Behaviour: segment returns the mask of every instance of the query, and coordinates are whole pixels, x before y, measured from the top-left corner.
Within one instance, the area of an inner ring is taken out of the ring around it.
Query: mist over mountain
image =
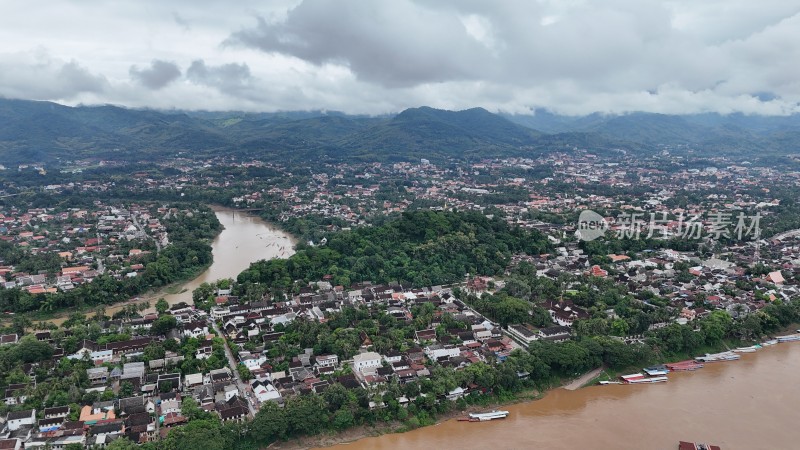
[[[594,133],[609,138],[653,146],[683,146],[699,151],[727,154],[745,155],[749,152],[767,152],[773,154],[797,154],[800,150],[800,114],[785,116],[765,116],[736,113],[725,115],[714,113],[686,115],[670,115],[650,113],[634,113],[623,115],[613,115],[593,114],[585,116],[562,116],[538,109],[533,115],[503,115],[513,122],[546,133],[555,134],[571,132]]]
[[[427,107],[411,108],[394,115],[373,117],[322,111],[265,113],[156,111],[124,108],[110,105],[69,107],[54,103],[0,99],[0,164],[35,163],[57,166],[64,162],[82,159],[153,160],[178,156],[200,158],[229,155],[289,161],[334,161],[338,160],[379,161],[516,156],[537,156],[544,152],[570,150],[578,148],[601,152],[619,149],[649,153],[665,146],[714,154],[796,154],[800,145],[800,116],[760,116],[707,114],[682,116],[639,113],[620,115],[558,116],[542,110],[530,115],[495,114],[479,107],[456,112]]]

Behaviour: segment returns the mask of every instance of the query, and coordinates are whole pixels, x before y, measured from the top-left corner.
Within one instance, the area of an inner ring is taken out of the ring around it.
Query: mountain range
[[[407,109],[398,114],[373,117],[322,111],[266,113],[162,111],[131,109],[108,105],[71,107],[49,102],[0,99],[0,164],[39,163],[56,167],[80,159],[111,159],[135,161],[153,161],[177,156],[203,158],[224,155],[237,155],[269,160],[324,161],[395,161],[420,159],[479,158],[502,156],[535,156],[548,151],[581,148],[596,152],[623,150],[650,153],[666,146],[675,151],[694,151],[701,154],[776,155],[797,154],[800,149],[800,115],[777,117],[708,114],[683,116],[642,113],[615,115],[562,116],[539,110],[530,115],[493,114],[481,108],[451,111],[423,107]]]

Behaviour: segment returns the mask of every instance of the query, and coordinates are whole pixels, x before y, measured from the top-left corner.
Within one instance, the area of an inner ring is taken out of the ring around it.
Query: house
[[[184,324],[183,333],[183,337],[190,337],[199,338],[204,337],[209,334],[208,326],[205,321],[197,321]]]
[[[30,410],[26,410],[9,412],[6,417],[6,426],[9,431],[15,431],[24,426],[33,426],[36,422],[36,412],[35,408]]]
[[[231,421],[242,422],[246,419],[248,412],[247,408],[238,405],[232,407],[219,410],[218,411],[220,418],[223,422],[227,422]]]
[[[450,391],[446,396],[447,400],[454,401],[464,396],[466,392],[463,388],[459,386]]]
[[[0,345],[14,344],[18,342],[19,338],[17,334],[7,334],[5,335],[0,335]]]
[[[172,399],[170,400],[166,400],[161,402],[160,409],[161,415],[172,413],[181,413],[181,401],[176,399]]]
[[[545,302],[544,307],[550,313],[551,319],[559,325],[566,326],[571,326],[575,320],[582,319],[589,319],[589,314],[584,309],[576,305],[570,300],[553,300],[551,301]]]
[[[159,374],[157,380],[157,384],[158,388],[162,393],[166,389],[181,391],[182,387],[182,378],[180,373],[170,373],[168,374]]]
[[[0,450],[20,450],[23,448],[23,444],[21,440],[15,438],[13,439],[0,439]]]
[[[569,339],[571,335],[571,331],[569,327],[565,326],[552,326],[539,330],[539,338],[543,340],[547,340],[555,342],[560,342]]]
[[[59,429],[65,419],[61,418],[45,418],[38,421],[38,428],[39,432],[44,432],[53,431]]]
[[[440,358],[446,357],[448,358],[460,355],[460,348],[453,346],[431,345],[426,347],[424,351],[426,355],[430,359],[434,361],[438,360]]]
[[[79,421],[89,424],[93,424],[103,420],[112,420],[116,418],[113,402],[97,402],[92,405],[85,405],[81,410]]]
[[[375,369],[381,366],[381,356],[375,352],[364,352],[353,357],[353,369],[358,372],[365,373],[374,373]]]
[[[780,285],[784,283],[786,281],[783,276],[781,272],[782,271],[773,271],[775,272],[770,272],[766,277],[767,280],[772,283]]]
[[[29,384],[23,383],[16,383],[8,386],[5,391],[5,404],[11,406],[24,403],[27,398],[25,391]]]
[[[401,361],[402,357],[402,354],[397,351],[392,349],[387,352],[383,357],[386,362],[390,364]]]
[[[436,333],[435,329],[427,329],[425,330],[419,330],[415,332],[416,337],[416,341],[419,345],[427,341],[436,341]]]
[[[332,354],[327,355],[319,355],[315,357],[316,365],[318,367],[336,367],[338,364],[338,355]]]
[[[195,356],[196,359],[208,359],[213,353],[213,349],[211,341],[206,341],[201,343],[196,351]]]
[[[248,369],[252,371],[260,368],[262,364],[267,363],[267,358],[263,355],[258,357],[252,358],[243,359],[242,362]]]
[[[190,389],[204,384],[204,378],[202,373],[196,373],[194,374],[187,374],[185,377],[184,386],[188,389]]]
[[[43,413],[45,419],[60,418],[64,418],[68,415],[70,410],[68,406],[63,406],[59,407],[53,407],[44,409]]]
[[[274,401],[279,402],[282,398],[280,394],[277,390],[272,384],[268,383],[263,383],[259,381],[253,381],[251,385],[253,392],[260,403],[268,401]]]
[[[165,415],[162,426],[166,428],[170,428],[176,425],[179,425],[187,422],[189,420],[183,416],[178,413],[169,413]]]
[[[108,378],[109,372],[109,367],[101,366],[99,367],[91,368],[86,370],[87,375],[89,380],[92,385],[101,385],[106,383]]]
[[[539,339],[538,338],[537,334],[533,331],[522,325],[510,325],[507,329],[508,334],[518,342],[527,346],[534,341]]]

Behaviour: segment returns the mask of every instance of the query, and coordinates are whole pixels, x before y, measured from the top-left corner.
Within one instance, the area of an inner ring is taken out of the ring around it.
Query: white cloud
[[[356,113],[384,113],[421,105],[454,108],[482,107],[518,112],[542,107],[565,113],[648,111],[677,113],[707,111],[783,114],[800,111],[800,1],[765,0],[756,4],[746,0],[670,1],[646,0],[513,0],[490,2],[475,0],[396,0],[388,3],[359,0],[289,0],[265,3],[253,0],[229,3],[184,0],[147,5],[70,0],[38,2],[35,7],[23,0],[7,0],[0,4],[0,95],[67,102],[108,103],[163,108],[258,110],[333,109]]]

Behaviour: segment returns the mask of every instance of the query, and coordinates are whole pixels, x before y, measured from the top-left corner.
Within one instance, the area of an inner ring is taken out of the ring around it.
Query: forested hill
[[[531,115],[499,115],[478,107],[462,111],[446,111],[426,107],[412,108],[392,116],[371,117],[322,112],[247,113],[225,112],[220,113],[140,110],[106,105],[70,107],[48,102],[0,99],[0,165],[41,164],[47,167],[60,167],[79,160],[155,161],[178,157],[199,158],[230,155],[286,161],[410,161],[426,158],[433,160],[519,156],[537,157],[545,152],[581,148],[596,152],[622,150],[649,153],[667,144],[678,150],[744,155],[791,155],[800,152],[800,115],[777,117],[708,114],[683,116],[638,113],[623,115],[558,116],[541,110]]]
[[[256,262],[238,276],[238,282],[267,284],[273,292],[283,292],[292,286],[294,280],[314,281],[323,279],[324,275],[331,275],[335,284],[348,286],[353,282],[369,281],[384,283],[393,281],[410,283],[416,286],[427,286],[462,281],[465,274],[496,275],[503,273],[515,253],[538,255],[548,250],[547,239],[541,233],[510,226],[500,218],[489,219],[481,213],[471,212],[461,213],[455,212],[415,211],[403,213],[400,217],[381,226],[360,228],[331,235],[326,245],[317,247],[298,247],[297,253],[288,259],[277,259]]]
[[[594,132],[545,135],[480,108],[458,111],[444,111],[426,107],[409,109],[394,116],[371,117],[322,112],[292,113],[193,113],[127,109],[113,106],[69,107],[53,103],[0,99],[0,164],[42,164],[46,167],[60,167],[76,160],[154,161],[178,157],[199,158],[228,155],[287,161],[380,161],[417,160],[422,157],[434,160],[471,157],[537,156],[549,150],[577,147],[597,149],[634,148],[622,141],[601,136]]]
[[[504,115],[511,121],[539,131],[557,135],[573,132],[605,137],[614,140],[624,139],[629,142],[672,147],[676,150],[719,153],[742,156],[800,154],[800,114],[784,116],[769,116],[747,115],[739,113],[724,115],[713,113],[682,115],[673,115],[646,113],[635,113],[620,115],[595,114],[584,116],[560,116],[541,109],[530,115]]]

